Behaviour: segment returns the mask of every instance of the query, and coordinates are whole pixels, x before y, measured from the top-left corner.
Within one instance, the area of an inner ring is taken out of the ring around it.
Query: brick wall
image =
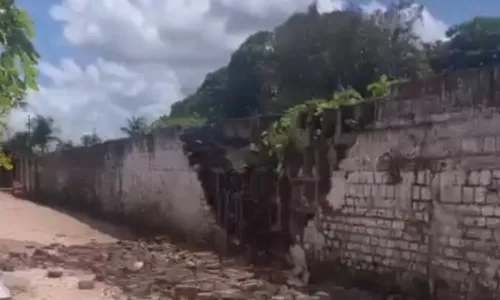
[[[500,116],[494,106],[500,103],[500,73],[498,68],[487,68],[439,77],[427,84],[434,84],[434,89],[422,83],[406,83],[387,100],[378,104],[377,124],[374,129],[359,134],[346,159],[341,162],[340,170],[332,175],[332,188],[327,198],[331,210],[321,209],[305,230],[305,246],[321,260],[338,260],[362,270],[375,269],[380,272],[394,272],[402,281],[412,277],[441,279],[447,282],[452,299],[494,299],[500,276],[500,131]],[[411,89],[418,97],[411,97]],[[391,176],[396,168],[398,176]]]

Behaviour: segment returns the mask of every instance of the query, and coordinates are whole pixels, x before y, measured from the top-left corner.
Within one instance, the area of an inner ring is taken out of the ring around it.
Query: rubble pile
[[[92,289],[96,281],[119,287],[132,299],[172,299],[195,300],[228,299],[286,300],[290,299],[305,300],[328,300],[332,297],[323,291],[308,295],[292,278],[291,273],[277,266],[260,267],[249,265],[238,259],[222,259],[211,251],[190,251],[158,238],[155,242],[137,241],[122,241],[106,244],[91,243],[77,246],[66,246],[58,244],[31,248],[18,252],[11,252],[0,260],[0,270],[7,272],[24,269],[41,268],[47,269],[47,276],[53,278],[64,276],[63,270],[79,269],[94,273],[93,280],[84,280],[77,285],[81,289]]]

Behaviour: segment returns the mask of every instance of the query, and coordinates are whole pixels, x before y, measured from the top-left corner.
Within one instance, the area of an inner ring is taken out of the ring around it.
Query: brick
[[[493,137],[486,137],[484,143],[484,150],[487,152],[492,152],[496,151],[496,145],[495,138]]]
[[[413,185],[412,188],[412,199],[415,200],[419,200],[420,198],[420,187],[418,186]]]
[[[483,186],[487,186],[491,184],[492,179],[492,175],[491,171],[487,170],[484,170],[480,172],[479,177],[479,184]]]
[[[415,243],[410,243],[410,250],[415,251],[419,251],[419,244]]]
[[[385,189],[386,197],[389,198],[395,198],[395,190],[394,186],[390,185],[385,185]]]
[[[444,186],[446,187],[441,187],[441,192],[440,190],[441,198],[440,200],[443,202],[450,203],[460,203],[462,200],[462,188],[459,186]]]
[[[479,172],[477,171],[471,171],[467,179],[467,183],[470,185],[479,185]]]
[[[465,203],[473,203],[474,201],[474,189],[470,187],[463,187],[462,192],[462,201]]]
[[[466,173],[460,170],[458,171],[454,171],[453,178],[454,176],[453,184],[459,186],[466,184],[467,178]]]
[[[376,199],[380,197],[379,185],[373,184],[375,185],[371,185],[371,193],[370,195]]]
[[[489,217],[487,218],[486,219],[486,225],[487,227],[491,227],[500,225],[500,220],[499,218]]]
[[[349,173],[347,180],[347,182],[351,183],[356,184],[359,182],[359,177],[358,173],[359,173],[358,171],[354,171],[354,172]]]
[[[458,270],[459,268],[458,261],[450,260],[444,260],[443,263],[444,266],[449,268],[451,269]]]
[[[360,184],[355,184],[355,196],[358,197],[363,197],[364,195],[364,186]]]
[[[374,182],[374,173],[372,172],[364,172],[363,175],[364,182],[368,184],[373,184]]]
[[[486,188],[484,187],[477,187],[473,189],[475,193],[474,196],[474,201],[475,203],[482,204],[486,202]]]
[[[420,185],[422,185],[426,184],[426,171],[419,171],[417,174],[416,183]]]
[[[423,186],[425,187],[421,187],[420,192],[420,199],[424,201],[430,201],[431,199],[431,192],[429,187],[427,186]]]
[[[379,197],[386,198],[387,198],[386,185],[385,185],[381,184],[383,185],[378,185],[378,189]]]
[[[450,237],[449,240],[449,244],[454,247],[462,247],[464,245],[464,241],[461,239],[453,237]]]
[[[499,193],[491,192],[487,192],[485,196],[485,202],[488,204],[500,204],[500,198],[498,194]]]
[[[403,230],[405,226],[404,227],[404,222],[402,221],[393,221],[391,227],[396,230]]]
[[[363,196],[366,197],[370,197],[371,195],[371,186],[369,185],[363,185]]]
[[[489,206],[484,206],[481,208],[481,212],[483,216],[494,216],[495,214],[494,215],[495,210],[493,206],[491,206],[487,205]]]
[[[466,230],[466,236],[470,238],[474,238],[482,240],[488,240],[492,238],[492,231],[487,229],[470,229]]]

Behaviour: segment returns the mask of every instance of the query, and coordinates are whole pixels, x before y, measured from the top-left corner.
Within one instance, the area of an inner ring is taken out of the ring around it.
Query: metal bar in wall
[[[215,172],[216,181],[216,185],[215,200],[214,198],[216,205],[216,217],[217,223],[221,222],[221,206],[222,202],[220,192],[220,174]]]

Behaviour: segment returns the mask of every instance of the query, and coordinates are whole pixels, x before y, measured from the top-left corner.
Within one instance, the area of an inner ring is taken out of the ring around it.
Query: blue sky
[[[251,33],[276,26],[292,13],[307,6],[307,0],[151,0],[147,1],[125,0],[18,0],[20,5],[27,10],[34,21],[37,33],[36,46],[42,57],[40,65],[40,92],[28,95],[29,108],[25,111],[17,111],[12,114],[10,124],[14,130],[22,130],[28,114],[41,114],[53,117],[61,129],[62,138],[77,139],[83,134],[98,128],[98,134],[107,139],[120,136],[119,128],[132,116],[143,116],[151,120],[161,114],[168,113],[171,104],[185,97],[186,93],[195,89],[208,73],[227,63],[231,52]],[[416,31],[424,38],[430,39],[441,38],[448,25],[459,23],[478,15],[500,15],[500,0],[420,0],[429,9],[424,16],[424,24]],[[343,0],[318,0],[326,10],[338,8]],[[364,1],[360,5],[371,1],[376,7],[387,4],[390,0]]]

